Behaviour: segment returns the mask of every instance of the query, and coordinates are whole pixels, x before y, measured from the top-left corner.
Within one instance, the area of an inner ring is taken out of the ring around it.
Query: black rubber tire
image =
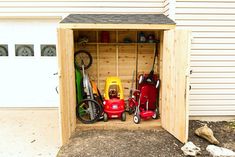
[[[139,124],[141,120],[140,116],[138,115],[134,115],[133,120],[135,124]]]
[[[84,50],[80,50],[76,52],[75,51],[74,57],[75,67],[78,69],[82,70],[82,65],[81,64],[77,62],[76,58],[79,58],[79,55],[83,54],[87,55],[88,60],[88,64],[84,65],[84,69],[86,70],[87,69],[92,65],[93,60],[91,55],[88,51]]]
[[[128,113],[129,115],[133,114],[133,109],[129,108]]]
[[[104,122],[107,122],[108,121],[108,117],[107,113],[104,113],[103,118]]]
[[[134,105],[131,109],[130,104],[130,102],[128,100],[128,114],[131,115],[135,112],[135,107]]]
[[[156,107],[155,114],[156,115],[152,116],[153,119],[157,119],[161,117],[160,116],[159,109],[157,108]]]
[[[121,115],[121,119],[122,121],[126,121],[126,113],[124,111]]]
[[[91,99],[85,99],[81,101],[76,107],[76,115],[78,119],[79,120],[83,123],[86,124],[90,124],[94,123],[98,120],[99,120],[100,117],[102,113],[101,107],[95,100]],[[84,119],[79,111],[80,107],[83,107],[81,106],[85,104],[84,103],[86,104],[87,103],[90,102],[94,104],[95,106],[95,113],[94,113],[95,115],[93,119],[89,119],[88,121],[88,119]]]

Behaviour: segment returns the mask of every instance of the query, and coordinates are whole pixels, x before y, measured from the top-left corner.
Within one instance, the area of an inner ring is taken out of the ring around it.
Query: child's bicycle
[[[78,103],[76,107],[76,113],[77,117],[82,123],[89,124],[93,123],[100,119],[101,116],[103,112],[102,105],[102,101],[103,103],[102,97],[99,92],[99,91],[94,82],[90,81],[89,77],[85,70],[86,69],[87,69],[91,66],[92,62],[92,58],[89,52],[88,52],[84,50],[81,50],[76,52],[74,56],[75,60],[75,69],[80,71],[81,70],[82,71],[82,75],[81,84],[78,84],[77,80],[77,90],[78,91],[79,86],[81,89],[81,93],[77,92],[78,93],[76,94],[81,94],[81,100],[77,100]]]

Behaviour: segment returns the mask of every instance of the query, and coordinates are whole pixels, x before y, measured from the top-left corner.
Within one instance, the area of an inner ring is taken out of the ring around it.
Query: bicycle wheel
[[[76,69],[77,68],[81,70],[82,70],[82,65],[84,65],[84,69],[86,70],[87,69],[91,66],[93,59],[92,61],[92,57],[91,55],[88,51],[84,50],[80,50],[76,52],[75,51],[74,57]]]
[[[77,105],[76,110],[76,114],[78,119],[83,123],[87,124],[91,124],[95,122],[100,118],[101,114],[101,107],[95,100],[91,99],[85,99],[83,100]]]

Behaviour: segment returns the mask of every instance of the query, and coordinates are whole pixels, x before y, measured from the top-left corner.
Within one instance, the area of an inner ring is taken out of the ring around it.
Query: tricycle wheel
[[[80,102],[79,103],[76,107],[76,113],[77,117],[82,123],[89,124],[96,122],[100,117],[101,115],[101,107],[95,100],[91,99],[85,99]]]
[[[141,119],[140,120],[140,116],[138,115],[134,115],[133,120],[135,124],[139,124]]]
[[[108,121],[108,117],[107,113],[104,113],[103,118],[104,122],[107,122]]]
[[[121,119],[122,121],[126,121],[126,113],[124,111],[121,115]]]
[[[131,108],[129,108],[128,112],[130,116],[133,112],[133,109]]]

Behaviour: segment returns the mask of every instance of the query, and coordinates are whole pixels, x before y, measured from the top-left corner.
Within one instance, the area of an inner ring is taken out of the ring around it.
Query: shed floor
[[[126,113],[126,121],[122,121],[119,119],[109,119],[108,122],[103,122],[103,120],[101,120],[93,124],[84,124],[79,121],[78,119],[77,124],[76,130],[78,131],[81,130],[91,130],[95,129],[102,130],[115,130],[119,129],[136,130],[148,130],[159,129],[161,125],[160,120],[161,119],[155,119],[141,120],[140,124],[135,124],[133,121],[133,115],[128,115],[130,114]]]

